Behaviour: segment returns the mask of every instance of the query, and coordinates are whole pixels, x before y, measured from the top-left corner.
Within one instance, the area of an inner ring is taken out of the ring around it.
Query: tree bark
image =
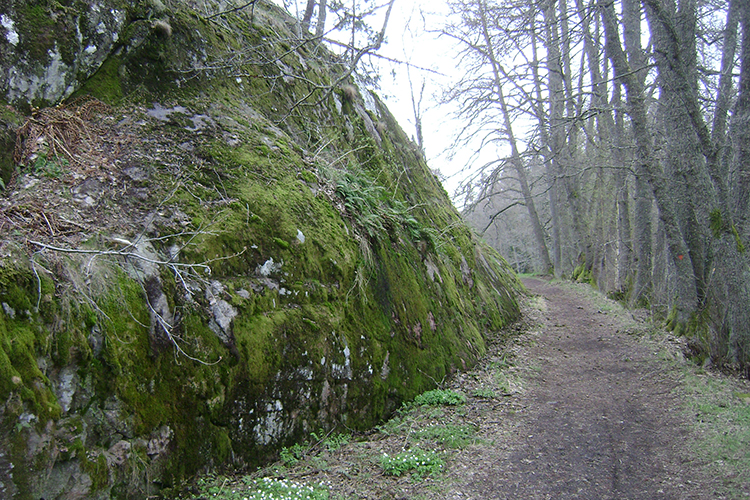
[[[322,37],[325,32],[325,26],[327,14],[327,0],[319,0],[318,15],[316,26],[316,37]]]
[[[310,26],[315,5],[316,5],[316,0],[307,0],[307,3],[306,7],[301,24],[302,24],[303,33],[309,32]]]
[[[713,144],[701,144],[701,134],[708,130],[702,116],[693,116],[694,110],[698,109],[697,58],[695,45],[697,25],[695,0],[680,0],[676,6],[673,0],[644,0],[655,51],[655,58],[658,70],[660,92],[658,117],[661,121],[660,128],[664,133],[666,147],[662,149],[662,159],[671,197],[676,200],[675,209],[679,229],[688,248],[688,255],[683,255],[682,260],[690,261],[698,301],[695,306],[703,306],[705,302],[710,256],[706,243],[709,239],[709,227],[708,214],[717,205],[715,192],[706,168],[706,162],[716,161]],[[688,277],[684,277],[679,283],[687,285]],[[687,290],[677,292],[684,296]],[[685,124],[694,125],[686,129]],[[676,259],[680,259],[679,255],[672,255]]]
[[[744,370],[746,376],[750,377],[750,307],[750,259],[747,248],[750,241],[750,217],[748,210],[750,203],[750,0],[736,0],[742,31],[740,62],[739,92],[732,119],[731,132],[735,146],[732,170],[738,180],[733,191],[734,227],[731,235],[725,235],[724,238],[729,237],[735,241],[730,241],[726,269],[726,279],[730,300],[728,304],[728,327],[732,333],[730,341],[734,356]]]
[[[677,296],[675,300],[676,321],[680,324],[686,324],[698,305],[698,296],[695,277],[687,245],[680,230],[677,203],[685,200],[675,200],[653,156],[650,132],[648,126],[646,105],[643,86],[631,69],[621,46],[613,1],[603,0],[599,2],[605,31],[605,45],[607,54],[626,88],[627,102],[637,149],[636,161],[640,164],[638,168],[644,172],[658,204],[660,217],[663,222],[668,248],[677,272]]]
[[[531,37],[532,59],[531,68],[534,84],[534,89],[536,97],[536,103],[533,107],[535,116],[537,120],[541,138],[542,151],[541,153],[544,159],[545,171],[548,184],[548,198],[552,230],[552,262],[554,275],[559,278],[562,274],[562,245],[560,228],[561,224],[558,207],[560,197],[559,192],[559,183],[556,175],[549,134],[547,117],[543,105],[544,101],[542,89],[542,82],[539,70],[540,65],[537,42],[539,38],[535,25],[535,15],[529,15],[529,30]]]
[[[625,129],[621,98],[621,83],[615,82],[612,101],[615,115],[612,125],[612,142],[614,153],[612,160],[615,168],[614,178],[615,182],[617,213],[617,265],[616,288],[617,292],[626,292],[630,275],[632,247],[628,185],[626,173],[626,152]]]
[[[567,146],[566,135],[565,104],[565,85],[563,71],[563,59],[560,51],[561,41],[558,29],[558,20],[555,0],[548,0],[544,5],[543,9],[545,32],[545,44],[547,51],[547,59],[549,106],[549,145],[551,160],[551,169],[556,177],[555,182],[560,182],[565,190],[566,200],[572,212],[570,217],[574,241],[570,243],[579,255],[585,252],[586,265],[590,266],[593,259],[590,246],[584,244],[584,234],[581,205],[581,196],[574,173],[569,170],[572,163]]]
[[[516,172],[518,180],[531,223],[539,257],[546,272],[552,268],[543,227],[540,221],[535,202],[528,182],[524,164],[519,151],[512,125],[510,114],[502,87],[502,80],[501,76],[503,72],[500,62],[496,56],[489,30],[489,25],[487,17],[487,9],[485,0],[478,1],[481,35],[485,44],[485,55],[491,65],[494,79],[492,89],[494,96],[501,108],[503,116],[503,123],[508,142],[511,149],[511,155],[510,162]]]
[[[739,5],[742,1],[730,0],[729,3],[723,44],[721,69],[711,132],[712,141],[721,153],[714,166],[716,170],[711,175],[717,190],[718,201],[723,211],[727,214],[728,202],[728,169],[721,164],[726,138],[728,116],[732,101],[734,60],[736,55],[738,26],[740,17]]]
[[[651,227],[653,196],[647,181],[648,172],[644,169],[642,161],[636,161],[634,170],[635,178],[634,235],[635,253],[635,278],[629,299],[630,305],[641,305],[650,302],[650,291],[652,287],[652,231]],[[641,13],[639,0],[622,0],[623,12],[623,33],[628,65],[627,70],[632,71],[632,76],[642,94],[647,71],[641,41]],[[641,95],[644,100],[646,95]]]

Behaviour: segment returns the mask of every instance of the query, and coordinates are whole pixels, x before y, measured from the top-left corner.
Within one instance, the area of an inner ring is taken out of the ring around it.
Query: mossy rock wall
[[[157,4],[168,29],[130,11],[113,48],[94,74],[75,89],[75,98],[92,95],[109,105],[84,123],[97,133],[79,144],[77,156],[67,160],[42,149],[20,166],[18,178],[1,194],[5,219],[0,255],[0,494],[4,498],[141,498],[171,494],[199,470],[258,465],[273,458],[278,449],[306,438],[310,433],[341,426],[360,431],[378,424],[402,403],[455,372],[471,366],[485,353],[485,336],[518,316],[515,297],[521,288],[505,261],[467,229],[434,175],[378,97],[342,76],[346,71],[326,49],[298,37],[295,22],[277,8],[264,4],[208,19],[184,2]],[[58,7],[73,17],[83,2]],[[59,112],[78,110],[72,102]]]

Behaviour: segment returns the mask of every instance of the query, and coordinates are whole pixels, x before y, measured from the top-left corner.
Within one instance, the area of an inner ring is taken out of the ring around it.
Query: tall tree
[[[559,0],[503,2],[460,0],[452,3],[461,20],[463,54],[474,55],[461,86],[474,89],[475,100],[463,100],[467,128],[483,131],[484,145],[497,139],[499,130],[510,154],[500,163],[519,180],[534,165],[544,165],[546,185],[520,184],[516,200],[508,198],[507,184],[497,182],[502,176],[485,175],[472,185],[485,197],[499,192],[505,201],[492,223],[501,224],[500,217],[512,217],[512,204],[533,202],[556,275],[567,273],[570,260],[581,262],[573,277],[595,281],[601,289],[619,291],[636,305],[649,305],[669,319],[669,326],[694,337],[702,358],[709,355],[717,363],[735,362],[750,368],[750,259],[746,253],[750,235],[750,0]],[[525,137],[517,134],[519,117],[535,125]]]
[[[325,32],[325,27],[328,7],[327,6],[327,0],[307,0],[306,6],[301,23],[304,32],[308,32],[311,26],[312,18],[317,6],[317,16],[315,33],[316,37],[322,37]]]
[[[483,141],[499,150],[506,144],[510,151],[509,157],[499,159],[488,164],[502,172],[507,167],[511,168],[518,183],[524,206],[526,207],[539,258],[545,270],[552,269],[545,233],[527,175],[527,170],[513,125],[513,118],[503,85],[508,74],[498,55],[497,41],[491,31],[498,24],[486,0],[466,0],[460,3],[460,11],[464,19],[464,27],[470,28],[465,31],[447,30],[445,34],[455,39],[463,45],[467,57],[471,57],[480,68],[485,67],[488,71],[483,79],[464,79],[454,88],[450,98],[461,97],[466,105],[462,107],[461,114],[470,121],[477,117],[477,113],[495,111],[499,115],[491,119],[489,129],[474,128],[467,133],[474,135],[484,134]],[[496,180],[498,172],[489,176]],[[482,123],[477,119],[476,125]]]

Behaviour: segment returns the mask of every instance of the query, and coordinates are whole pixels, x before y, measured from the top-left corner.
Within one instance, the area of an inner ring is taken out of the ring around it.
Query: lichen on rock
[[[5,101],[12,104],[35,105],[53,104],[72,93],[101,66],[103,62],[112,52],[127,21],[127,5],[120,0],[92,0],[75,2],[72,8],[65,8],[52,2],[29,2],[17,0],[5,3],[0,9],[0,24],[5,35],[0,37],[0,93]]]

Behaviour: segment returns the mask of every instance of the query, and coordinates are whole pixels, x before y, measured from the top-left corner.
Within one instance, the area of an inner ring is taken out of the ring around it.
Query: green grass
[[[539,311],[543,312],[547,312],[547,306],[546,301],[544,297],[538,296],[533,297],[529,297],[527,302],[530,307]]]
[[[724,478],[724,493],[733,498],[739,498],[744,494],[742,488],[750,484],[750,408],[740,392],[733,390],[735,382],[730,379],[711,375],[707,376],[702,375],[700,370],[691,371],[686,375],[685,382],[689,395],[687,408],[701,439],[691,443],[691,449],[703,462],[708,463],[711,475]]]
[[[420,439],[435,441],[444,446],[451,448],[464,448],[475,441],[476,428],[471,425],[460,425],[448,424],[446,425],[430,425],[415,432],[415,436]]]
[[[379,463],[385,475],[400,476],[410,472],[413,479],[420,479],[429,476],[435,476],[439,474],[443,471],[445,464],[443,460],[437,453],[430,451],[425,451],[416,448],[402,452],[394,456],[383,454],[380,458]]]
[[[414,401],[414,404],[420,406],[440,406],[444,405],[449,406],[454,406],[466,404],[466,396],[455,391],[449,390],[436,389],[434,390],[428,391],[417,396]]]
[[[496,372],[493,377],[499,391],[503,394],[510,394],[514,392],[513,388],[515,384],[514,380],[509,375],[502,372]]]
[[[495,391],[489,388],[485,387],[475,389],[472,393],[472,397],[473,396],[477,398],[488,399],[494,399],[497,395]]]
[[[330,452],[335,451],[349,443],[352,439],[350,434],[337,434],[323,435],[321,430],[319,434],[311,433],[312,439],[318,442],[320,446]]]
[[[549,274],[540,272],[532,272],[528,273],[517,273],[518,278],[543,278],[549,276]]]
[[[260,479],[253,479],[247,476],[243,477],[240,481],[231,481],[227,478],[219,476],[214,478],[201,479],[198,484],[199,493],[191,498],[196,499],[235,500],[329,500],[330,492],[328,488],[321,484],[309,484],[288,480],[265,477]]]
[[[499,370],[504,370],[511,367],[515,365],[514,359],[515,355],[514,353],[506,351],[497,359],[489,363],[488,367],[492,370],[498,369]]]
[[[318,433],[311,433],[311,443],[296,443],[290,447],[283,447],[280,453],[280,458],[285,467],[292,467],[298,464],[309,456],[315,455],[316,451],[325,450],[332,452],[337,450],[351,441],[351,435],[347,434],[332,434],[324,435],[322,430]]]

